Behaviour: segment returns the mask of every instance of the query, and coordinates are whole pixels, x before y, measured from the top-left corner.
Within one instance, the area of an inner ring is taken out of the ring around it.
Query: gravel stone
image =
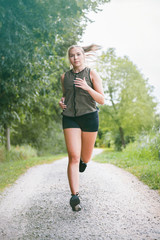
[[[74,213],[69,205],[70,193],[66,171],[67,171],[67,158],[55,161],[51,164],[40,165],[29,169],[26,173],[19,178],[14,185],[6,189],[0,196],[0,240],[71,240],[75,239],[80,240],[160,240],[160,195],[155,191],[150,189],[131,174],[110,164],[102,164],[91,161],[84,173],[80,173],[80,191],[82,210]],[[94,154],[100,153],[101,149],[95,149]]]

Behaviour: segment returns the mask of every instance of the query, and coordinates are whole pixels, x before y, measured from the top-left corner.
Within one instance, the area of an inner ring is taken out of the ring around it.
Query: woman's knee
[[[92,158],[83,157],[82,155],[82,160],[84,163],[88,163],[91,159]]]
[[[79,164],[80,158],[79,156],[75,155],[70,155],[69,158],[69,164]]]
[[[91,159],[92,153],[90,154],[83,151],[81,153],[81,159],[84,163],[88,163]]]

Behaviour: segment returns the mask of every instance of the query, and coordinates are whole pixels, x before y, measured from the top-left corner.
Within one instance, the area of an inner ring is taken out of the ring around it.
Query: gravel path
[[[109,164],[100,164],[91,161],[88,165],[86,172],[80,174],[80,191],[82,207],[82,211],[78,212],[73,212],[69,205],[70,193],[66,174],[67,162],[67,158],[52,163],[38,166],[30,169],[22,176],[18,180],[13,186],[7,189],[4,193],[0,195],[0,240],[59,240],[63,239],[68,240],[76,239],[81,240],[111,240],[160,240],[160,197],[156,191],[151,190],[145,185],[138,181],[137,178],[121,169]],[[98,148],[94,153],[99,153]]]

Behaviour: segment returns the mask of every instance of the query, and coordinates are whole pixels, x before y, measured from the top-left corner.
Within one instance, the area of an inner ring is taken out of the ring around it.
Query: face
[[[71,48],[69,52],[69,60],[73,67],[79,67],[83,65],[84,65],[85,61],[85,57],[83,52],[82,52],[81,48],[77,47],[73,47],[75,48]]]

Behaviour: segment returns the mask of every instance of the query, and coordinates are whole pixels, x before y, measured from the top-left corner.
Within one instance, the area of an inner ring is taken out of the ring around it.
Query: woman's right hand
[[[64,104],[65,99],[66,98],[62,97],[59,103],[60,107],[64,110],[65,110],[67,106]]]

